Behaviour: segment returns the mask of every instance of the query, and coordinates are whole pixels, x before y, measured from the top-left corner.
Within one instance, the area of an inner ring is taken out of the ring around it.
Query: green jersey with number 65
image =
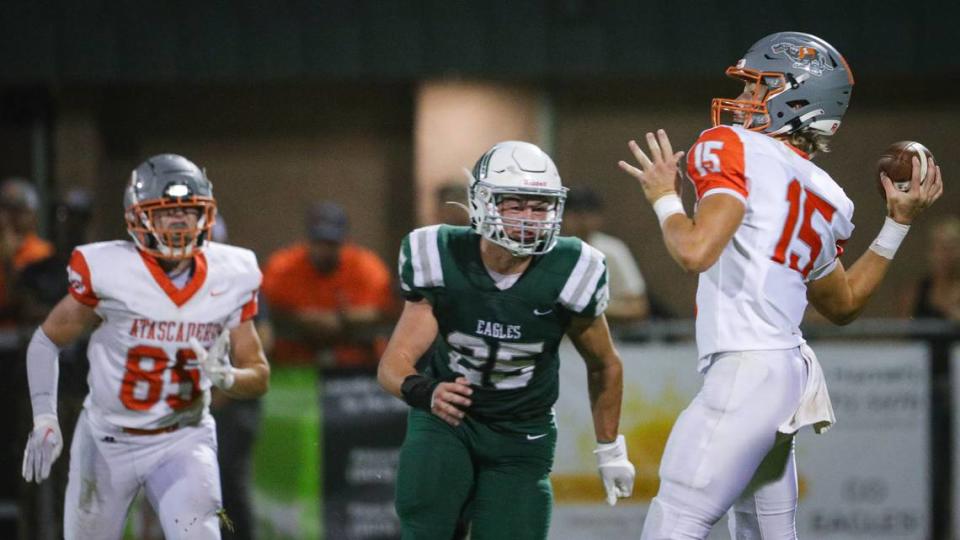
[[[426,369],[431,376],[450,381],[461,375],[469,380],[474,390],[469,415],[488,420],[518,420],[548,415],[558,395],[559,345],[572,317],[595,318],[603,313],[609,298],[605,260],[599,251],[576,238],[562,237],[550,252],[534,257],[524,274],[509,288],[500,290],[481,260],[480,249],[481,237],[470,228],[438,225],[416,229],[404,238],[400,254],[399,269],[403,294],[410,302],[426,299],[431,305],[440,330]]]

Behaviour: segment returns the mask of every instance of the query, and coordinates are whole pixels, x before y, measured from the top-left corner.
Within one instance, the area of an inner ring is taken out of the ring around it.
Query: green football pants
[[[396,486],[396,508],[401,522],[402,540],[450,540],[459,517],[466,509],[465,518],[471,521],[470,540],[539,540],[547,538],[552,504],[552,492],[549,476],[553,461],[557,432],[551,417],[533,422],[485,424],[467,417],[456,429],[428,412],[411,408],[406,436],[400,453]]]

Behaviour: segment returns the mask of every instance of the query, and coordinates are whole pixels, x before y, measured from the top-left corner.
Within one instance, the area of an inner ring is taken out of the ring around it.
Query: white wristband
[[[658,218],[661,228],[665,221],[671,216],[675,214],[685,214],[681,199],[675,192],[661,197],[654,202],[653,208]]]
[[[892,260],[899,247],[911,226],[898,223],[889,217],[886,217],[880,232],[869,248],[877,254],[885,258]]]

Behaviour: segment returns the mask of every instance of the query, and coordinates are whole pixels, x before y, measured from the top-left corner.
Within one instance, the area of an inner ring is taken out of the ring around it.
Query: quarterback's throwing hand
[[[441,382],[434,390],[431,400],[431,412],[453,426],[458,426],[465,415],[464,409],[470,406],[472,402],[469,398],[473,391],[465,377],[459,377],[453,382]]]
[[[894,187],[893,183],[886,173],[881,172],[881,183],[885,191],[889,216],[900,224],[909,225],[924,210],[935,202],[943,194],[943,184],[941,170],[932,157],[927,158],[928,162],[925,179],[920,177],[921,165],[917,157],[912,157],[912,172],[909,191],[902,192]]]
[[[63,440],[57,417],[52,414],[41,414],[34,418],[34,427],[28,439],[25,451],[22,468],[22,475],[27,482],[34,481],[39,484],[49,476],[52,465],[60,455],[63,445]]]
[[[635,475],[635,467],[628,459],[624,435],[619,435],[613,443],[600,444],[594,451],[597,457],[599,471],[606,493],[606,499],[609,505],[614,506],[619,498],[629,497],[632,493]]]
[[[201,370],[211,381],[215,386],[224,390],[228,390],[233,386],[235,378],[234,369],[229,358],[230,333],[229,329],[224,329],[207,351],[196,338],[191,337],[189,342],[197,358]]]
[[[673,193],[680,194],[679,161],[685,152],[678,152],[674,153],[669,139],[665,131],[661,128],[656,134],[646,133],[646,140],[650,153],[649,157],[634,140],[629,141],[628,146],[640,168],[621,160],[618,164],[621,169],[639,181],[649,202],[652,204],[662,197]]]

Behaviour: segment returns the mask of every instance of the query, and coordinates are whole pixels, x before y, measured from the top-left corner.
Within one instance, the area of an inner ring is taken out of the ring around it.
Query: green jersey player
[[[471,522],[471,539],[541,539],[547,536],[552,500],[549,476],[557,437],[552,408],[558,394],[558,348],[563,335],[569,336],[586,362],[600,473],[610,505],[631,494],[635,467],[628,461],[624,437],[618,434],[622,389],[622,367],[603,314],[608,298],[606,265],[600,252],[577,239],[558,237],[566,192],[552,159],[531,143],[508,141],[497,144],[479,159],[470,176],[468,195],[472,227],[433,226],[415,230],[404,239],[400,256],[400,278],[406,300],[403,313],[381,360],[378,377],[383,388],[412,406],[398,468],[396,505],[404,539],[450,539],[461,513]],[[413,366],[429,350],[425,369],[419,374]]]

